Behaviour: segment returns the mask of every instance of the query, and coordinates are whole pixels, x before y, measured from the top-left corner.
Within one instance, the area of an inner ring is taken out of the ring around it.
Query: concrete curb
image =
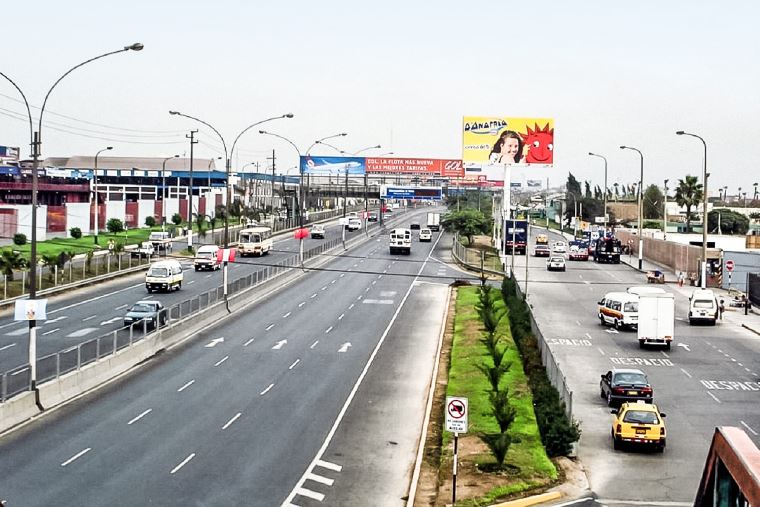
[[[742,327],[759,336],[760,336],[760,331],[749,326],[745,324],[741,324]]]
[[[525,507],[542,504],[543,503],[560,499],[562,496],[561,492],[549,492],[524,498],[491,505],[494,507]]]

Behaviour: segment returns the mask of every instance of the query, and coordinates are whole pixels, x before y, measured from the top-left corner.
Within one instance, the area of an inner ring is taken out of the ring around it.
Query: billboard
[[[443,177],[462,177],[464,174],[462,160],[444,159],[404,158],[366,158],[366,169],[368,173],[375,174],[401,174],[424,175],[439,175]]]
[[[530,179],[528,180],[527,181],[527,187],[532,188],[542,188],[542,180],[536,180]]]
[[[419,187],[397,186],[382,185],[381,188],[380,197],[384,199],[402,199],[425,200],[442,200],[442,187]]]
[[[333,157],[311,156],[300,156],[300,163],[302,174],[321,175],[343,175],[347,173],[351,175],[363,176],[366,172],[365,157]]]
[[[7,161],[14,161],[14,162],[19,160],[19,155],[20,151],[18,147],[12,147],[0,146],[0,159]]]
[[[554,120],[549,118],[469,117],[463,118],[463,161],[484,164],[515,164],[552,165],[554,146]]]

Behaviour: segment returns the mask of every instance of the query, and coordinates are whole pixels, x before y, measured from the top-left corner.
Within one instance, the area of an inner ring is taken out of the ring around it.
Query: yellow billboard
[[[470,117],[463,118],[463,147],[462,158],[465,163],[500,164],[520,164],[553,165],[554,137],[554,120],[549,118]]]

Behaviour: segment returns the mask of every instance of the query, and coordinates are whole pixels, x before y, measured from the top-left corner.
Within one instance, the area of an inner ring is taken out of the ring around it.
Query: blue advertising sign
[[[363,176],[366,172],[366,159],[363,157],[332,157],[300,156],[301,170],[303,174],[320,175],[344,175],[347,173],[351,175]]]
[[[396,187],[388,186],[381,189],[381,198],[386,199],[402,199],[425,200],[442,200],[442,191],[441,187]]]

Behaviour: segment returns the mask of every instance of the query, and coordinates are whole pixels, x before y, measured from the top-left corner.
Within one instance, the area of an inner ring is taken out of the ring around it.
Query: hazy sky
[[[550,178],[553,185],[566,180],[568,171],[600,185],[603,181],[603,161],[586,155],[591,150],[609,159],[609,184],[638,181],[639,161],[637,153],[618,149],[624,143],[644,152],[644,184],[675,181],[687,174],[701,174],[703,148],[698,139],[675,136],[676,129],[697,133],[707,140],[711,193],[726,185],[733,194],[739,186],[751,196],[753,183],[759,181],[756,117],[760,117],[759,3],[751,1],[663,1],[423,2],[387,0],[373,3],[324,0],[319,2],[161,1],[104,2],[43,0],[3,4],[3,56],[0,71],[14,79],[34,106],[40,106],[49,87],[70,67],[94,56],[140,41],[146,49],[111,56],[80,68],[63,80],[49,98],[43,126],[43,156],[91,155],[107,145],[114,145],[113,156],[168,156],[189,151],[183,134],[199,125],[167,114],[171,108],[204,119],[220,131],[229,144],[250,123],[291,111],[296,117],[261,126],[293,140],[303,152],[318,138],[344,131],[349,136],[329,141],[348,152],[379,144],[383,149],[367,151],[368,155],[389,152],[406,157],[461,158],[461,124],[463,115],[555,118],[555,167],[516,172],[515,177]],[[20,146],[25,157],[29,154],[28,124],[15,117],[24,110],[13,87],[0,78],[0,145]],[[296,165],[296,151],[280,139],[259,135],[256,127],[241,139],[234,163],[265,162],[274,147],[282,169]],[[221,144],[208,129],[201,128],[197,157],[221,156]],[[311,153],[337,154],[328,148]]]

